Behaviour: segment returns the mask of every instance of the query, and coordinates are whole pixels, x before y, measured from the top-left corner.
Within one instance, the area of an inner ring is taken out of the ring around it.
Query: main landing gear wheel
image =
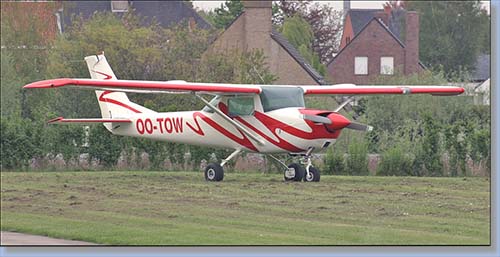
[[[224,172],[222,166],[218,164],[214,163],[209,163],[205,169],[205,179],[208,181],[222,181],[224,176]]]
[[[285,181],[300,181],[304,178],[305,170],[301,165],[296,163],[291,163],[293,164],[288,165],[288,169],[286,170],[285,171],[284,177]]]
[[[320,174],[319,170],[311,166],[310,168],[309,166],[309,172],[304,175],[304,177],[303,181],[306,182],[319,182],[320,180]]]

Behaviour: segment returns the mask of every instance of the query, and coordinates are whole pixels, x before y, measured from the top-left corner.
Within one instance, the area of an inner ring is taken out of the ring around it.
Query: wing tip
[[[23,88],[25,89],[42,88],[48,88],[59,87],[67,85],[72,83],[73,81],[73,79],[65,78],[58,78],[60,79],[55,79],[45,80],[33,82],[24,86]]]
[[[50,124],[58,122],[64,119],[61,115],[60,117],[55,118],[48,121],[47,120],[47,124]]]

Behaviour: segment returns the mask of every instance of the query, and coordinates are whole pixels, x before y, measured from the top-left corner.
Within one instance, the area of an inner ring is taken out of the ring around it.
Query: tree
[[[433,67],[442,65],[446,74],[449,75],[452,71],[473,69],[476,58],[480,51],[484,51],[489,52],[489,48],[484,46],[489,37],[489,18],[486,18],[487,14],[482,10],[480,1],[432,1],[428,2],[420,1],[410,1],[406,3],[409,11],[418,11],[420,16],[420,57],[424,64]]]
[[[311,65],[315,69],[322,75],[324,76],[326,72],[326,68],[325,65],[321,64],[318,56],[313,52],[312,45],[314,38],[313,32],[309,24],[300,16],[297,15],[292,17],[286,17],[284,22],[281,28],[281,32],[283,35],[299,52]]]
[[[22,83],[20,78],[18,78],[15,67],[14,59],[11,52],[2,52],[1,57],[0,82],[1,96],[1,113],[2,117],[11,115],[16,116],[20,116],[21,110],[21,97]]]
[[[313,3],[309,0],[291,1],[279,0],[273,9],[273,23],[278,26],[282,26],[287,17],[292,17],[297,15],[303,18],[310,26],[313,33],[313,39],[311,48],[313,52],[317,54],[319,58],[319,62],[325,64],[329,62],[333,57],[333,53],[337,52],[340,40],[342,29],[342,14],[340,11],[336,11],[329,5],[317,3]]]
[[[38,79],[44,79],[46,75],[47,57],[50,47],[57,35],[56,28],[55,19],[52,18],[56,9],[58,8],[58,3],[52,2],[2,2],[1,7],[1,43],[2,47],[1,51],[2,73],[1,83],[2,91],[2,115],[9,115],[16,111],[21,110],[22,117],[33,119],[37,112],[44,112],[48,107],[46,99],[50,92],[40,92],[35,96],[21,89],[23,85]]]
[[[218,29],[222,29],[226,27],[239,15],[243,12],[243,3],[239,0],[226,0],[220,7],[215,9],[207,13],[208,20]]]

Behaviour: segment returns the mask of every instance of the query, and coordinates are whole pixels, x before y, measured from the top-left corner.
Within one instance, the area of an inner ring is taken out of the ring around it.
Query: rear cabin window
[[[234,116],[243,116],[252,115],[255,109],[254,105],[254,101],[253,97],[236,97],[232,98],[228,98],[228,109],[229,115]]]
[[[263,107],[264,112],[285,108],[292,107],[305,107],[304,98],[304,91],[299,87],[262,87],[262,91],[260,97]]]

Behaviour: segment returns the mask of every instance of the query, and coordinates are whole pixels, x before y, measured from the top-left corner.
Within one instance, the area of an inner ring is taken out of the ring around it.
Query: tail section
[[[102,118],[126,118],[137,113],[150,113],[155,111],[153,111],[130,101],[124,92],[118,92],[95,90],[101,112]],[[107,80],[118,80],[107,61],[103,53],[99,55],[87,56],[85,59],[92,79]],[[107,129],[111,131],[111,124],[104,124]]]

